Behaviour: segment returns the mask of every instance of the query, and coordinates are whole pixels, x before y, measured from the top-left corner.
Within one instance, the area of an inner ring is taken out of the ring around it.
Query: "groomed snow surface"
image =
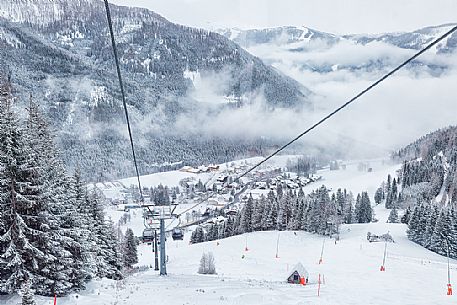
[[[343,226],[341,238],[336,245],[332,239],[325,238],[323,264],[318,264],[324,237],[302,232],[261,232],[242,235],[219,241],[219,245],[214,241],[190,246],[187,241],[168,241],[167,248],[169,258],[167,277],[159,277],[154,269],[137,274],[118,284],[113,281],[105,280],[92,282],[87,290],[80,294],[58,299],[58,304],[79,304],[83,305],[104,304],[134,304],[138,305],[161,304],[355,304],[455,304],[456,296],[446,296],[446,259],[414,244],[407,240],[405,234],[405,225],[384,223],[388,213],[382,208],[377,208],[376,213],[384,222],[369,224]],[[378,271],[382,262],[384,243],[369,243],[366,239],[366,232],[383,233],[390,231],[396,242],[388,245],[388,253],[385,272]],[[306,286],[285,284],[288,271],[298,262],[302,262],[310,274],[310,283]],[[212,251],[216,260],[217,275],[210,276],[196,274],[202,252]],[[143,264],[152,262],[151,247],[143,244],[140,248],[141,255],[140,259]],[[320,272],[325,282],[321,287],[320,297],[317,296],[317,279]],[[279,258],[275,258],[278,234],[280,235],[279,250]],[[38,304],[50,304],[50,299],[40,298]],[[7,305],[17,304],[18,298],[13,298],[6,302]],[[453,273],[457,268],[453,260],[452,267]],[[246,238],[249,251],[245,252]]]
[[[336,244],[333,239],[303,232],[255,232],[221,240],[192,245],[188,243],[190,232],[186,233],[185,241],[172,241],[170,237],[167,242],[168,276],[161,277],[152,268],[129,277],[121,282],[106,280],[91,281],[86,290],[57,300],[58,305],[128,304],[136,305],[165,304],[169,305],[198,304],[254,304],[353,304],[357,305],[376,304],[425,304],[456,304],[457,296],[446,296],[447,272],[447,259],[406,240],[406,226],[402,224],[387,224],[388,211],[378,205],[375,210],[378,223],[342,225],[340,240]],[[324,177],[323,183],[333,187],[354,187],[353,193],[367,188],[373,196],[372,190],[381,183],[387,173],[393,173],[400,166],[380,165],[378,169],[373,165],[373,173],[364,173],[351,170],[349,165],[344,176],[344,171],[321,173]],[[310,274],[310,283],[306,286],[286,284],[285,280],[292,268],[298,261],[302,263]],[[387,244],[386,272],[380,272],[385,244],[380,242],[369,243],[366,238],[368,230],[376,235],[390,232],[396,242]],[[212,252],[215,258],[217,275],[197,275],[200,258],[203,252]],[[140,265],[153,266],[153,255],[150,245],[139,245]],[[10,297],[0,296],[0,304],[15,305],[19,302],[18,296]],[[38,305],[52,304],[52,298],[36,297]],[[457,261],[451,260],[451,279],[457,272]],[[319,296],[317,296],[319,273],[323,281]],[[324,247],[323,264],[318,264],[323,243]],[[279,239],[279,258],[275,258],[278,235]],[[137,217],[132,217],[132,222],[138,222]]]

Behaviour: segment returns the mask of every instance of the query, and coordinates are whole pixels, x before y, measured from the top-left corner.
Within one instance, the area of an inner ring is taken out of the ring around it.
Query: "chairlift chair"
[[[182,230],[183,229],[175,228],[174,228],[172,232],[172,236],[173,240],[183,240],[184,234]]]

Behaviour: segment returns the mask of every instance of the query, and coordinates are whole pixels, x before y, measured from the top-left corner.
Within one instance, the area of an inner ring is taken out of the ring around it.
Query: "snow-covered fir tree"
[[[254,201],[251,194],[249,197],[241,212],[240,227],[242,233],[251,232],[253,231],[252,217],[253,215],[254,205]]]
[[[67,175],[59,158],[46,122],[43,118],[36,104],[31,101],[27,109],[28,115],[23,127],[12,109],[12,98],[10,86],[2,84],[0,98],[0,191],[0,207],[3,212],[0,219],[0,290],[4,293],[11,293],[20,289],[26,279],[32,283],[38,295],[64,295],[74,289],[81,289],[90,277],[88,263],[86,238],[82,224],[87,215],[78,211],[78,199],[72,178]]]
[[[381,203],[383,199],[384,195],[383,189],[380,186],[376,191],[375,193],[374,200],[377,205]]]
[[[32,290],[30,281],[25,281],[22,285],[21,292],[20,290],[21,298],[21,305],[36,305],[36,303],[34,299],[34,290]]]
[[[191,239],[191,243],[195,244],[196,243],[204,242],[206,239],[205,234],[202,227],[200,227],[200,226],[196,228],[195,231],[192,232]]]
[[[114,226],[111,220],[106,220],[102,200],[102,195],[98,189],[93,189],[88,195],[87,199],[91,207],[89,215],[93,221],[93,231],[95,235],[96,243],[96,264],[97,276],[102,277],[106,277],[112,279],[122,279],[122,261]]]
[[[355,214],[356,222],[359,223],[367,223],[372,221],[373,217],[373,213],[370,200],[368,195],[367,192],[363,192],[357,196],[357,198],[355,208]]]
[[[216,274],[216,271],[215,260],[213,255],[210,251],[209,253],[203,253],[200,262],[200,264],[198,272],[200,274]]]
[[[123,239],[123,243],[122,250],[124,266],[127,268],[132,268],[134,264],[138,263],[137,242],[132,229],[128,227],[125,234],[125,238]]]
[[[326,235],[336,234],[341,223],[352,223],[354,218],[353,213],[353,198],[352,194],[340,189],[337,193],[330,196],[330,191],[324,186],[323,186],[307,195],[302,191],[297,193],[289,190],[283,192],[281,198],[271,190],[266,197],[262,196],[258,199],[254,199],[250,196],[243,208],[234,216],[229,216],[226,221],[218,224],[212,224],[207,227],[207,233],[205,233],[201,227],[197,227],[191,236],[191,243],[214,240],[223,237],[229,237],[235,235],[253,231],[268,230],[302,230],[314,233]],[[364,197],[364,202],[371,208],[368,196],[365,192]],[[371,213],[370,216],[363,216],[371,220]]]
[[[390,223],[398,223],[399,221],[398,215],[398,211],[396,207],[394,206],[391,210],[389,214],[387,222]]]
[[[440,213],[435,226],[434,231],[431,238],[430,243],[429,249],[442,255],[447,255],[447,250],[448,244],[451,240],[451,236],[455,236],[456,232],[454,231],[454,227],[452,222],[451,213],[450,209],[446,208],[443,208]]]

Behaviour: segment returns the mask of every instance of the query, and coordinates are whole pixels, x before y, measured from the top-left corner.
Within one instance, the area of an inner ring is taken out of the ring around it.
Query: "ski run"
[[[154,256],[151,245],[141,244],[138,249],[140,271],[119,281],[105,279],[91,280],[86,290],[57,299],[58,305],[121,304],[143,305],[150,304],[199,304],[392,304],[455,304],[454,297],[447,296],[447,259],[408,240],[406,234],[407,225],[396,223],[386,223],[390,211],[379,205],[374,208],[376,223],[341,225],[340,240],[300,231],[276,231],[248,233],[220,240],[190,245],[190,231],[186,232],[184,240],[180,241],[167,240],[168,276],[159,276],[158,271],[154,271]],[[326,169],[317,172],[323,177],[321,183],[329,187],[343,187],[355,191],[368,190],[371,196],[388,174],[394,174],[400,165],[384,165],[380,162],[375,164],[373,172],[361,172],[356,169],[358,162],[348,163],[347,170],[333,171]],[[307,285],[292,285],[285,282],[296,263],[302,263],[310,275]],[[197,273],[202,254],[210,252],[214,255],[217,275],[201,275]],[[380,271],[383,260],[385,242],[367,242],[367,232],[380,235],[389,232],[395,242],[387,244],[387,252],[384,272]],[[131,221],[122,228],[132,227],[136,235],[140,235],[144,227],[140,210],[131,210]],[[16,305],[20,298],[16,296],[0,296],[0,303],[7,305]],[[52,304],[53,298],[34,296],[38,305]],[[114,218],[124,214],[110,206],[106,212]],[[453,273],[457,271],[457,261],[451,260],[451,279],[454,284]],[[322,251],[322,261],[319,265]],[[153,184],[153,177],[149,176]]]

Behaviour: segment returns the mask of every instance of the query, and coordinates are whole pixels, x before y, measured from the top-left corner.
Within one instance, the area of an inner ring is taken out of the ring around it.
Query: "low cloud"
[[[178,131],[229,137],[265,137],[283,142],[290,140],[316,122],[322,117],[354,96],[378,79],[386,72],[413,54],[413,50],[406,50],[382,43],[371,43],[364,46],[344,41],[332,47],[324,46],[316,51],[299,53],[269,44],[256,49],[253,53],[272,62],[277,69],[294,78],[316,93],[313,102],[315,111],[283,109],[267,110],[261,91],[251,97],[249,102],[240,108],[217,111],[210,107],[201,107],[199,112],[178,116],[175,126]],[[439,77],[433,76],[426,67],[416,67],[412,69],[400,71],[305,137],[302,142],[310,146],[326,147],[340,152],[350,157],[387,155],[391,151],[399,148],[427,133],[440,128],[457,123],[453,110],[457,105],[457,99],[453,93],[457,78],[456,60],[455,56],[428,54],[420,59],[427,64],[444,65],[448,67]],[[354,65],[381,60],[383,64],[382,69],[360,70],[338,69],[325,73],[302,69],[302,64],[307,63],[314,66],[325,65]],[[205,86],[213,86],[214,82],[201,82],[192,97],[204,97],[198,90],[215,92]],[[212,96],[207,99],[200,99],[200,103],[214,104],[212,99],[224,99],[220,96]],[[219,83],[225,82],[223,77],[213,77]]]

